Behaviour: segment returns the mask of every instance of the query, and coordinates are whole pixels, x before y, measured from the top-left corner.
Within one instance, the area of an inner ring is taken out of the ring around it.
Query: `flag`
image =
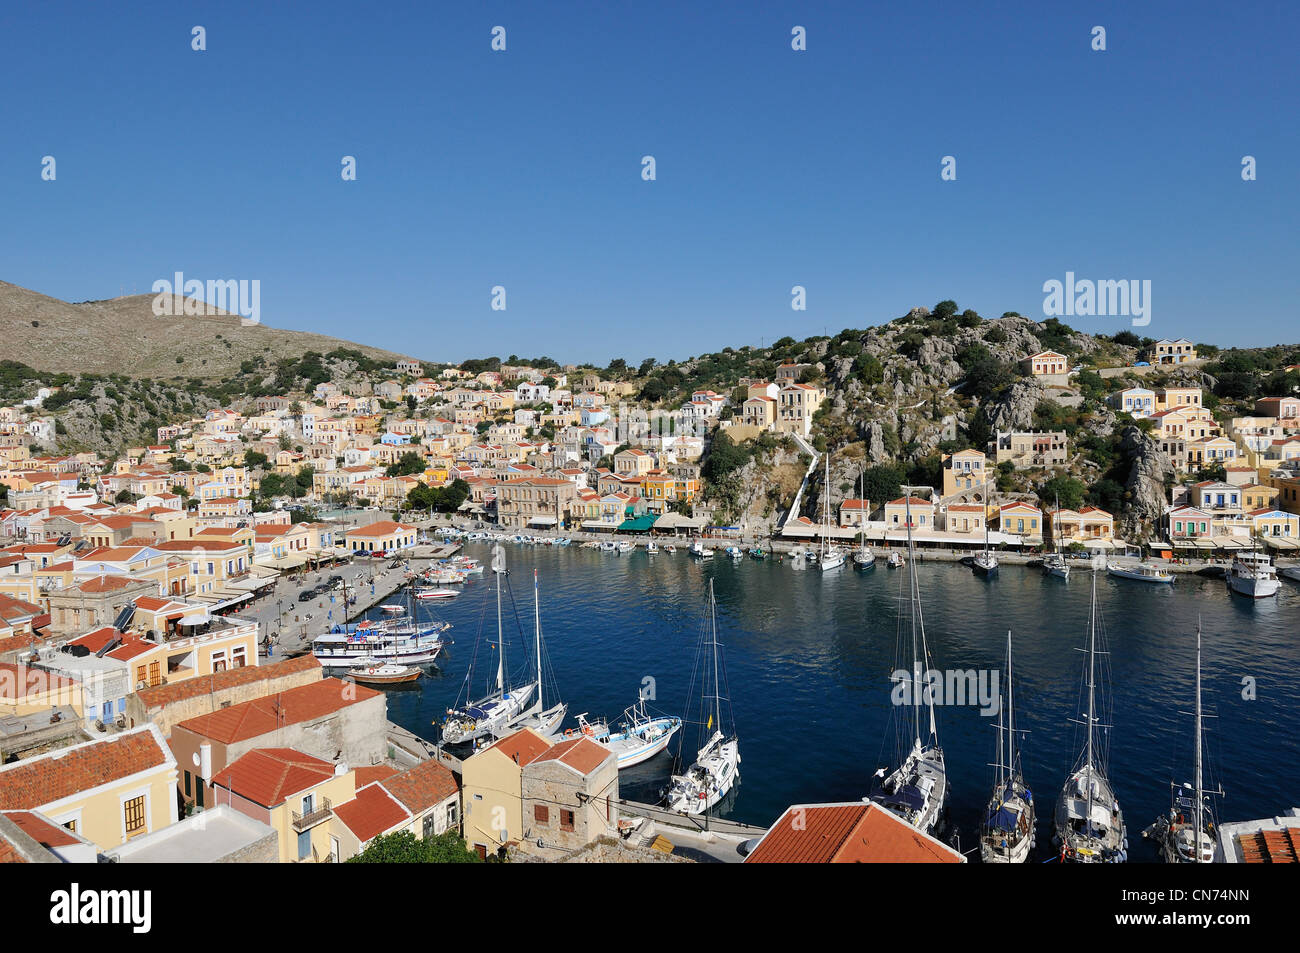
[[[712,724],[712,716],[710,713],[708,720],[706,728],[711,730]]]

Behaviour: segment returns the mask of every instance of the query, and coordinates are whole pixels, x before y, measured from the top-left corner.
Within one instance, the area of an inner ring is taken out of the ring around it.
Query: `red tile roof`
[[[174,762],[169,751],[161,744],[154,728],[146,727],[68,748],[0,767],[0,809],[34,809],[104,784],[123,779],[140,772]]]
[[[282,804],[288,797],[308,790],[332,778],[336,769],[331,763],[289,748],[260,748],[251,750],[229,765],[212,778],[212,785],[225,788],[264,807],[271,808]]]
[[[1243,863],[1300,863],[1300,829],[1288,827],[1281,830],[1270,830],[1241,835],[1238,840]]]
[[[357,791],[355,799],[335,806],[334,813],[362,843],[391,830],[409,820],[412,815],[377,782]]]
[[[11,702],[15,700],[15,694],[19,699],[34,694],[56,690],[69,691],[80,684],[72,679],[50,673],[43,670],[12,663],[0,663],[0,700]]]
[[[247,740],[269,733],[286,724],[295,724],[328,715],[360,702],[381,696],[381,692],[356,685],[347,684],[337,678],[332,677],[274,695],[252,700],[184,721],[175,726],[225,744]]]
[[[395,768],[385,765],[376,765],[372,766],[362,766],[354,769],[355,786],[361,788],[378,781],[383,781],[398,773]]]
[[[136,693],[147,710],[168,705],[186,699],[217,692],[242,685],[246,685],[311,670],[321,671],[320,663],[310,654],[263,665],[251,665],[184,680],[171,684],[142,689]]]
[[[383,787],[409,810],[412,815],[417,815],[444,800],[456,794],[459,789],[456,779],[450,770],[436,760],[430,759],[415,767],[389,777],[382,782]],[[358,779],[362,772],[358,769]]]
[[[529,763],[550,748],[550,744],[540,736],[529,729],[525,728],[503,738],[492,745],[486,750],[496,750],[501,752],[521,766]]]
[[[47,849],[80,844],[82,841],[67,829],[53,823],[39,814],[29,811],[7,811],[3,814],[24,832]]]
[[[938,841],[922,833],[893,814],[875,804],[853,803],[795,806],[788,809],[746,859],[746,863],[958,863],[964,861],[960,854]]]
[[[534,759],[530,764],[536,764],[548,761],[558,761],[584,776],[593,772],[613,754],[609,749],[597,744],[586,737],[580,737],[575,739],[558,743],[551,747],[548,751]]]

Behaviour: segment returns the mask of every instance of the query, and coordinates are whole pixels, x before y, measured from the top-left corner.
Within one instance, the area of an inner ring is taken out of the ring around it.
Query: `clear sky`
[[[666,358],[876,324],[947,297],[990,317],[1012,309],[1042,319],[1045,281],[1066,277],[1151,280],[1151,324],[1139,333],[1247,346],[1300,340],[1298,62],[1300,3],[1288,2],[720,3],[692,2],[122,3],[4,0],[0,23],[0,279],[73,301],[148,292],[157,278],[259,279],[265,324],[327,333],[436,360],[545,354],[563,361]],[[1077,328],[1109,334],[1130,326],[1125,317],[1067,318]],[[791,310],[791,286],[807,288],[807,311]],[[357,181],[341,180],[342,156],[357,157]],[[794,25],[807,28],[807,51],[790,49]],[[191,50],[192,26],[205,26],[207,51]],[[506,27],[506,52],[491,51],[493,26]],[[1256,157],[1258,180],[1242,181],[1244,155]],[[657,180],[642,180],[642,155],[655,156]],[[940,180],[942,157],[956,158],[956,180]],[[55,156],[57,180],[41,180],[43,156]],[[506,311],[490,309],[494,285],[506,288]],[[1092,50],[1093,26],[1106,27],[1106,51]]]

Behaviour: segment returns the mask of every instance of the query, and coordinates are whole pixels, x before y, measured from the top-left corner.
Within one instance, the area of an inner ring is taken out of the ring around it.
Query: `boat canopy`
[[[987,814],[986,826],[991,829],[1006,831],[1012,831],[1016,829],[1019,821],[1019,813],[1003,805]]]

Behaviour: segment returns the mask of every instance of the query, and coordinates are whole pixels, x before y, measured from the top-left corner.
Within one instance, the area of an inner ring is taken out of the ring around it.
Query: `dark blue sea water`
[[[790,804],[860,799],[869,792],[873,770],[891,760],[894,744],[890,675],[896,666],[899,604],[905,572],[887,570],[796,571],[776,561],[693,560],[687,553],[619,556],[590,550],[505,544],[515,605],[505,600],[511,669],[527,664],[531,650],[533,569],[540,577],[542,626],[551,667],[569,711],[615,717],[635,701],[645,678],[654,679],[656,709],[677,715],[686,711],[710,578],[716,587],[719,641],[723,643],[741,755],[741,781],[726,816],[767,826]],[[1198,616],[1203,626],[1204,704],[1218,717],[1208,720],[1207,756],[1213,779],[1226,791],[1218,812],[1225,821],[1271,816],[1300,803],[1300,588],[1286,582],[1279,597],[1255,602],[1230,594],[1222,581],[1184,575],[1165,587],[1099,576],[1096,585],[1110,653],[1103,661],[1110,694],[1110,774],[1128,824],[1132,861],[1156,860],[1139,832],[1168,807],[1170,779],[1190,780],[1195,641]],[[1014,634],[1017,724],[1028,732],[1022,740],[1024,774],[1038,801],[1039,857],[1050,856],[1051,810],[1081,743],[1070,720],[1078,706],[1089,606],[1089,573],[1078,567],[1068,583],[1025,567],[1006,566],[989,582],[957,563],[920,562],[916,569],[934,668],[997,669],[1003,665],[1007,628]],[[468,583],[458,598],[435,608],[453,627],[454,648],[413,688],[388,693],[391,719],[432,741],[445,710],[461,692],[481,634],[496,638],[492,573]],[[979,819],[991,787],[997,733],[975,707],[940,709],[938,728],[950,775],[950,814],[965,851],[975,846]],[[620,775],[622,796],[652,802],[667,779],[672,758],[663,755]],[[490,648],[479,647],[473,690],[479,695],[496,662]],[[688,762],[695,749],[696,728],[684,728]],[[1243,699],[1243,678],[1255,679],[1257,699]],[[488,547],[470,544],[467,553],[488,563]]]

